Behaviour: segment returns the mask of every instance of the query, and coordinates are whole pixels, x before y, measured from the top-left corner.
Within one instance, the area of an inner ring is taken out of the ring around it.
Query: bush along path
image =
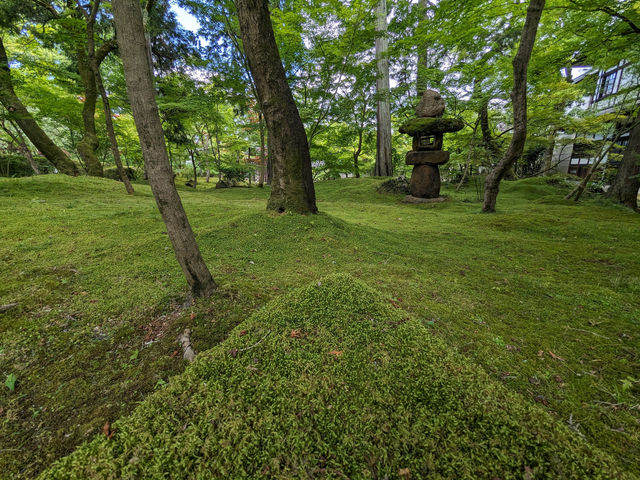
[[[452,478],[624,478],[609,457],[587,443],[542,410],[506,388],[438,340],[427,327],[358,280],[338,273],[274,300],[236,328],[225,342],[199,355],[184,373],[170,380],[169,385],[147,398],[135,411],[44,472],[41,479],[122,478]]]

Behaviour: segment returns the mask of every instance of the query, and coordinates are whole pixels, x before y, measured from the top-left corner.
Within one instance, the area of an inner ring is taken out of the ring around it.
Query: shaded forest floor
[[[186,288],[148,186],[136,185],[136,196],[125,196],[122,185],[109,180],[45,176],[25,179],[0,179],[0,304],[18,302],[18,306],[0,315],[0,375],[9,382],[0,388],[0,476],[29,478],[124,414],[186,367],[175,338],[189,326],[195,350],[203,351],[219,343],[239,323],[276,296],[331,273],[348,273],[385,293],[391,304],[411,313],[442,340],[485,369],[487,373],[530,402],[539,404],[581,437],[613,456],[621,468],[640,476],[640,254],[640,215],[593,198],[575,206],[561,199],[566,187],[550,185],[544,178],[504,183],[496,215],[482,215],[474,187],[458,194],[449,189],[450,202],[433,205],[403,205],[400,196],[376,194],[380,179],[346,179],[316,184],[320,216],[275,215],[264,210],[269,190],[240,188],[227,190],[180,190],[204,257],[221,287],[213,298],[185,308],[182,304]]]

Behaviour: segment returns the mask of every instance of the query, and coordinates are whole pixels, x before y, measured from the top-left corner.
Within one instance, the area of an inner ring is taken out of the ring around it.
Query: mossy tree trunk
[[[9,64],[7,55],[2,38],[0,35],[0,102],[8,111],[10,120],[16,123],[34,145],[60,173],[74,176],[78,175],[78,169],[65,152],[60,149],[39,126],[27,109],[17,96],[13,88]]]
[[[260,105],[264,115],[269,136],[270,148],[269,156],[272,161],[273,173],[271,196],[268,202],[268,208],[279,212],[290,211],[301,213],[317,213],[309,148],[305,130],[288,84],[275,39],[269,13],[267,0],[236,0],[236,5],[245,54],[255,83]]]
[[[482,208],[482,212],[494,212],[498,195],[500,182],[517,160],[522,154],[526,140],[527,124],[527,70],[533,48],[540,19],[546,0],[530,0],[518,50],[513,60],[514,86],[511,95],[514,117],[514,126],[513,137],[507,150],[502,158],[486,178],[485,185],[484,199]]]
[[[151,188],[164,221],[178,261],[184,273],[193,297],[210,296],[217,287],[202,257],[173,180],[173,173],[169,161],[154,91],[151,66],[149,61],[140,4],[138,0],[114,0],[112,3],[120,51],[123,62],[127,90],[135,121]]]
[[[630,132],[629,142],[624,152],[622,160],[617,173],[610,188],[607,192],[606,196],[614,201],[636,210],[638,209],[637,197],[640,186],[640,117],[636,117],[634,121],[635,125]]]

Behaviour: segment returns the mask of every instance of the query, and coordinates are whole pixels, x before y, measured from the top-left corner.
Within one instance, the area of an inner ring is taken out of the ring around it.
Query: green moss
[[[404,123],[399,129],[399,132],[407,135],[416,136],[420,134],[429,135],[442,134],[452,132],[456,132],[464,128],[463,120],[451,118],[439,118],[419,117],[417,118],[413,118]]]
[[[29,478],[103,429],[103,425],[131,411],[162,380],[183,370],[185,363],[177,354],[176,335],[189,326],[196,349],[202,353],[222,341],[232,328],[270,300],[299,286],[336,272],[347,272],[381,291],[469,361],[481,365],[490,377],[551,414],[561,424],[570,424],[588,442],[614,458],[619,468],[639,476],[640,434],[640,329],[636,312],[640,311],[640,216],[606,201],[587,197],[579,204],[563,201],[567,183],[549,184],[545,178],[502,183],[496,216],[479,215],[480,206],[473,178],[467,190],[442,186],[450,201],[436,206],[404,205],[400,196],[375,194],[382,179],[347,179],[316,183],[319,216],[277,215],[264,211],[270,189],[247,188],[215,190],[201,180],[196,191],[177,183],[203,255],[221,289],[213,298],[187,309],[179,308],[188,290],[148,186],[136,183],[136,195],[127,197],[121,183],[93,178],[54,175],[20,179],[0,179],[0,304],[19,302],[19,307],[0,315],[0,378],[17,375],[15,392],[0,388],[0,477]],[[149,327],[153,327],[153,344],[145,344]]]
[[[451,350],[424,325],[391,306],[389,301],[349,275],[334,275],[277,300],[238,327],[228,340],[204,354],[181,376],[172,379],[170,386],[146,400],[132,415],[116,422],[114,438],[98,437],[44,473],[41,478],[297,478],[322,477],[377,478],[396,477],[400,469],[409,468],[414,477],[453,478],[521,478],[529,468],[535,478],[612,478],[619,475],[609,458],[588,445],[536,407],[531,406]]]

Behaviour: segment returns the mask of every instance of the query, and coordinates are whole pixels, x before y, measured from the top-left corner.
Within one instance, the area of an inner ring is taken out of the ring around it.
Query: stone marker
[[[444,133],[460,131],[465,125],[460,119],[440,118],[445,110],[445,103],[439,93],[433,90],[427,90],[423,94],[416,110],[416,117],[406,122],[398,130],[413,137],[412,150],[407,153],[405,161],[407,165],[414,165],[410,183],[410,194],[403,200],[408,203],[423,203],[419,199],[437,199],[444,200],[440,195],[441,180],[438,166],[449,162],[449,152],[442,150]]]

